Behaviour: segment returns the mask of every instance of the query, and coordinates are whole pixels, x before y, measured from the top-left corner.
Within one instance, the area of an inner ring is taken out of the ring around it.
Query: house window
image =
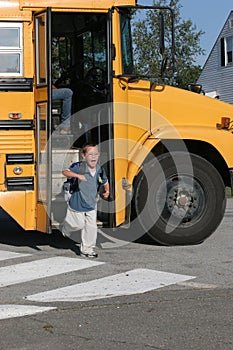
[[[10,23],[0,22],[0,76],[23,76],[23,42],[22,27],[22,23]]]
[[[231,37],[223,38],[221,40],[221,66],[226,66],[233,63],[233,36],[229,36]]]
[[[227,38],[226,39],[226,52],[227,64],[232,63],[232,58],[233,42],[233,38],[232,36]]]
[[[233,19],[232,17],[229,21],[229,28],[232,29],[233,29]]]

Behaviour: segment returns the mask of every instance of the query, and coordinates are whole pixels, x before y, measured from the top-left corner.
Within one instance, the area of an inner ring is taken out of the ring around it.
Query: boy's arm
[[[87,181],[85,176],[81,174],[79,174],[68,169],[65,170],[64,171],[63,169],[62,174],[68,178],[77,178],[81,181]]]
[[[109,188],[109,184],[107,176],[105,172],[104,168],[102,168],[102,174],[101,178],[103,182],[102,182],[104,189],[104,191],[106,192],[102,193],[103,198],[106,199],[109,197],[110,193]]]
[[[106,200],[108,198],[110,193],[109,190],[109,182],[108,182],[103,185],[105,192],[104,191],[103,196]]]

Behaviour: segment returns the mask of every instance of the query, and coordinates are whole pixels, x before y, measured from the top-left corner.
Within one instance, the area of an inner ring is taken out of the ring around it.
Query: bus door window
[[[95,105],[103,103],[107,101],[106,86],[107,77],[106,73],[107,69],[107,41],[106,26],[107,20],[105,14],[75,13],[53,13],[52,22],[52,72],[53,80],[57,87],[63,87],[70,88],[73,92],[72,108],[73,118],[72,116],[71,130],[78,127],[78,121],[88,129],[92,139],[97,139],[98,131],[94,129],[97,125],[97,115],[92,114],[90,115],[86,109],[86,113],[80,113],[79,116],[82,120],[76,120],[75,115],[79,111]]]
[[[42,14],[37,16],[36,19],[36,36],[37,34],[36,43],[36,74],[36,80],[37,86],[43,85],[42,86],[47,84],[47,54],[46,56],[47,50],[46,29],[46,14],[44,13]]]

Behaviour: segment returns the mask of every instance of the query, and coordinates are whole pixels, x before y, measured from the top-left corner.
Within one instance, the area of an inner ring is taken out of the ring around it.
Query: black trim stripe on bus
[[[12,177],[6,179],[7,190],[10,191],[21,191],[34,190],[34,177]]]
[[[34,154],[32,153],[28,153],[30,154],[6,154],[6,164],[33,164],[34,162]]]
[[[34,124],[33,120],[22,120],[16,119],[18,120],[0,120],[0,130],[6,129],[19,130],[17,129],[24,130],[31,130],[34,128]]]
[[[14,92],[32,92],[33,90],[33,78],[1,78],[0,81],[0,92]]]

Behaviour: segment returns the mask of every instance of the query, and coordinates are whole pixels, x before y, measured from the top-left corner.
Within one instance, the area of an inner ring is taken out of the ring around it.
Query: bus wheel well
[[[165,153],[175,151],[184,151],[188,150],[189,152],[197,155],[205,159],[211,163],[218,171],[222,178],[225,185],[231,187],[231,181],[229,171],[226,162],[216,148],[215,148],[210,144],[206,142],[202,141],[190,140],[173,140],[163,140],[158,143],[152,150],[150,156],[144,161],[146,162],[150,159],[152,155],[154,156],[158,156]]]

